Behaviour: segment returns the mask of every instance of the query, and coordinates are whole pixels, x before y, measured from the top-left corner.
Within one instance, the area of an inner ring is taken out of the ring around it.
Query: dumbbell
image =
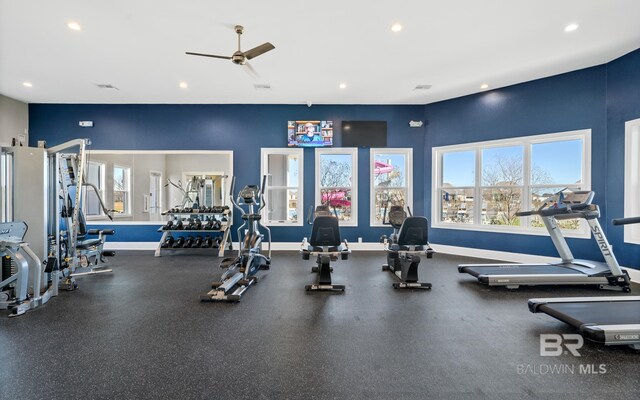
[[[184,224],[182,220],[178,220],[173,229],[176,230],[183,230],[184,228]]]
[[[196,237],[194,242],[192,246],[192,247],[196,248],[200,248],[201,247],[203,242],[203,238],[201,236],[197,236],[199,237]]]
[[[183,230],[190,230],[192,229],[192,225],[193,221],[190,217],[189,219],[185,221]]]
[[[221,226],[221,222],[217,220],[215,220],[212,225],[212,229],[215,230],[220,230]]]
[[[219,248],[220,246],[221,240],[218,236],[217,238],[215,238],[212,244],[213,249],[214,248]]]
[[[182,248],[185,242],[185,238],[184,237],[180,237],[173,243],[172,248]]]
[[[206,235],[201,245],[202,248],[208,248],[212,246],[213,240],[211,236],[210,235]]]
[[[185,248],[189,248],[193,247],[193,246],[195,239],[193,236],[189,236],[186,240],[183,246]]]
[[[168,236],[164,239],[166,240],[161,244],[161,248],[168,248],[173,246],[175,240],[174,239],[172,236]]]
[[[173,225],[173,220],[171,220],[167,222],[162,228],[162,230],[171,230]]]
[[[198,218],[197,217],[194,221],[194,222],[191,229],[194,230],[198,230],[202,229],[202,221]]]
[[[209,219],[203,227],[204,230],[213,230],[213,220],[211,219]]]

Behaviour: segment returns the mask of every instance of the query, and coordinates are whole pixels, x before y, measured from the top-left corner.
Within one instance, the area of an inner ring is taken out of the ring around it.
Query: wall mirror
[[[83,203],[84,211],[88,222],[111,223],[109,219],[102,210],[96,191],[98,191],[107,209],[112,210],[113,222],[132,223],[157,223],[167,219],[161,214],[169,209],[177,207],[192,207],[196,204],[207,207],[228,205],[227,193],[233,171],[233,151],[121,151],[93,150],[88,153],[85,177],[96,189],[88,185]]]

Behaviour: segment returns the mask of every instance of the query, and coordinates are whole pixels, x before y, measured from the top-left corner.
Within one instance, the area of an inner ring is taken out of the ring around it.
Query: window
[[[316,186],[315,205],[328,204],[337,215],[343,226],[357,226],[357,148],[316,148],[315,152],[316,158]]]
[[[263,210],[263,217],[268,225],[281,225],[302,226],[304,220],[303,209],[303,149],[263,148],[261,152],[261,176],[267,174],[267,183],[265,191],[266,201],[266,206]]]
[[[633,217],[640,216],[640,203],[637,201],[640,196],[640,119],[625,122],[625,163],[624,204],[624,217]],[[624,241],[628,243],[640,244],[640,224],[624,225]]]
[[[399,205],[412,208],[412,201],[413,195],[411,190],[412,176],[412,148],[400,148],[398,149],[387,148],[383,149],[370,149],[371,171],[371,201],[370,208],[371,212],[370,221],[370,226],[381,226],[385,208],[392,205]]]
[[[114,165],[113,170],[113,181],[114,185],[113,190],[113,210],[119,214],[130,215],[131,213],[130,182],[131,168],[129,167]]]
[[[545,200],[562,190],[588,190],[590,186],[590,129],[561,133],[523,137],[510,139],[433,148],[433,206],[432,219],[437,227],[530,233],[545,233],[544,225],[539,217],[520,218],[516,214],[521,211],[539,208]],[[578,220],[558,221],[559,226],[574,236],[588,237],[588,228]]]
[[[86,183],[91,184],[85,189],[84,212],[86,217],[97,216],[103,216],[104,214],[103,210],[100,204],[100,199],[105,199],[105,164],[100,162],[92,161],[88,161],[86,168]]]

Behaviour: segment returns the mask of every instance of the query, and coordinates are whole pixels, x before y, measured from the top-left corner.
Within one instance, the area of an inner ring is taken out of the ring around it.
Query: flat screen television
[[[288,147],[328,147],[333,145],[333,121],[288,121]]]
[[[387,147],[387,121],[342,121],[342,147]]]

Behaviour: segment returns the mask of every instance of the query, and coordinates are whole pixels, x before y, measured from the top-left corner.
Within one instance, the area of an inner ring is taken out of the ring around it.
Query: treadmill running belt
[[[576,302],[567,303],[551,303],[538,306],[538,310],[570,325],[579,330],[582,325],[608,325],[631,324],[640,324],[640,301],[608,302]]]
[[[460,272],[469,274],[475,277],[482,275],[535,275],[539,274],[543,275],[550,274],[569,274],[584,275],[579,271],[559,266],[547,265],[531,266],[523,265],[521,266],[515,265],[513,266],[505,266],[501,267],[491,266],[482,266],[464,267],[460,268]]]

